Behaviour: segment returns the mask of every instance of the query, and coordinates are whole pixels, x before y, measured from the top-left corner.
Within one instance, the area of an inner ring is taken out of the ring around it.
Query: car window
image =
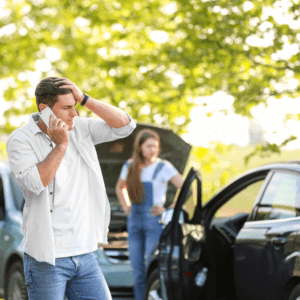
[[[193,180],[189,188],[189,192],[188,193],[185,201],[183,206],[182,207],[183,210],[187,212],[190,221],[194,215],[195,209],[197,205],[197,192],[198,188],[197,184],[197,180]]]
[[[241,213],[248,213],[250,214],[253,208],[255,202],[260,190],[264,180],[260,180],[247,186],[246,188],[242,190],[231,198],[216,212],[215,217],[219,218],[224,217],[229,217],[236,214]]]
[[[255,220],[267,220],[288,218],[297,216],[297,208],[299,208],[300,188],[300,178],[297,174],[293,174],[284,172],[278,172],[274,173],[266,189],[257,209],[255,216]]]

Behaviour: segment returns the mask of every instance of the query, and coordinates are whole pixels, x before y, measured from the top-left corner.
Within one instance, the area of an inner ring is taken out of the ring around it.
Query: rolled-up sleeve
[[[116,136],[121,136],[118,138],[123,138],[131,134],[136,127],[136,124],[130,115],[126,114],[130,119],[130,123],[125,126],[124,126],[120,128],[112,128],[112,130]]]
[[[113,128],[107,125],[107,124],[104,120],[100,119],[89,118],[85,118],[87,122],[88,120],[89,131],[92,137],[93,141],[95,145],[100,143],[107,142],[119,139],[124,138],[130,135],[136,127],[136,124],[132,118],[132,117],[127,114],[130,119],[130,123],[120,128]]]
[[[23,140],[19,137],[12,135],[9,139],[7,143],[7,152],[10,166],[11,170],[18,181],[22,189],[32,193],[37,194],[41,193],[45,188],[42,183],[38,170],[36,166],[39,162],[33,148],[27,140]]]

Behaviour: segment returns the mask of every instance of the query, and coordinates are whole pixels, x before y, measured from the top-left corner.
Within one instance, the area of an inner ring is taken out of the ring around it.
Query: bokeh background
[[[128,113],[138,122],[170,128],[193,146],[189,163],[200,170],[204,183],[204,199],[208,199],[212,194],[234,177],[253,166],[269,162],[299,158],[300,108],[299,102],[300,55],[299,51],[300,35],[300,0],[251,0],[118,0],[0,0],[0,159],[6,159],[6,140],[11,131],[25,123],[32,112],[36,112],[34,92],[36,84],[42,79],[49,76],[68,77],[86,93],[99,100],[116,105]],[[81,115],[93,117],[84,107],[77,107]]]

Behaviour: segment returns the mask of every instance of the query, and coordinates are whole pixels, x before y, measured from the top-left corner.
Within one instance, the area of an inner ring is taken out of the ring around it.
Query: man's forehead
[[[61,107],[64,106],[72,106],[76,105],[77,102],[76,101],[72,93],[69,94],[59,95],[58,96],[58,100],[56,104]]]

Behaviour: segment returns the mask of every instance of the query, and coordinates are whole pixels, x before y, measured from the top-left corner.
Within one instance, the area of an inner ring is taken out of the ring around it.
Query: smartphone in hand
[[[54,120],[57,119],[57,118],[54,113],[50,108],[51,107],[47,107],[43,109],[39,114],[40,118],[41,118],[48,128],[49,128],[50,115],[53,114],[54,118]]]

